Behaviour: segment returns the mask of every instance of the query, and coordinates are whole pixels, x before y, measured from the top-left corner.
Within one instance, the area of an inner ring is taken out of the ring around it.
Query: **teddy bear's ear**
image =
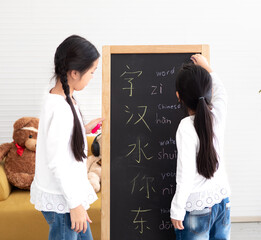
[[[30,117],[24,117],[19,119],[14,123],[13,127],[14,125],[14,131],[15,131],[22,128],[23,127],[31,121],[33,119]]]
[[[99,138],[99,139],[101,138],[101,134],[98,134],[95,138],[92,144],[91,149],[92,152],[95,157],[98,157],[100,154],[100,147],[99,143],[97,139]]]

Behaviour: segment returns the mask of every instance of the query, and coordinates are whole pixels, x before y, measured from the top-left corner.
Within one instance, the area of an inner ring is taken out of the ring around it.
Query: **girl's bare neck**
[[[195,115],[195,111],[194,111],[190,109],[188,109],[188,113],[190,116]]]

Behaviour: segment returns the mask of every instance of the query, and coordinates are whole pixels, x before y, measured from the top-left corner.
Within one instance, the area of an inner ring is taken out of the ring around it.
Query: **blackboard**
[[[171,201],[175,192],[175,185],[177,154],[175,135],[180,120],[186,116],[185,110],[178,101],[175,92],[175,81],[178,70],[183,63],[191,62],[190,58],[194,51],[183,53],[152,53],[110,54],[110,155],[109,159],[110,183],[110,216],[109,237],[103,239],[119,240],[129,240],[162,239],[171,240],[175,239],[174,229],[171,223],[169,210]]]

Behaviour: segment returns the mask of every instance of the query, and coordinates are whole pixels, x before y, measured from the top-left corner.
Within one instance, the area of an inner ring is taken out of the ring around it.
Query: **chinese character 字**
[[[129,96],[132,97],[134,87],[133,86],[133,80],[136,78],[140,77],[142,75],[142,71],[131,71],[130,68],[127,64],[126,66],[130,71],[126,71],[123,73],[122,73],[120,77],[124,77],[122,78],[130,84],[130,86],[129,87],[121,88],[124,90],[129,90]]]

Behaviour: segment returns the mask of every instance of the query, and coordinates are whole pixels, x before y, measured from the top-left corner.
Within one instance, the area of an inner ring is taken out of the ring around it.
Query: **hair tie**
[[[203,97],[199,97],[198,100],[205,99],[205,97],[201,96]]]

